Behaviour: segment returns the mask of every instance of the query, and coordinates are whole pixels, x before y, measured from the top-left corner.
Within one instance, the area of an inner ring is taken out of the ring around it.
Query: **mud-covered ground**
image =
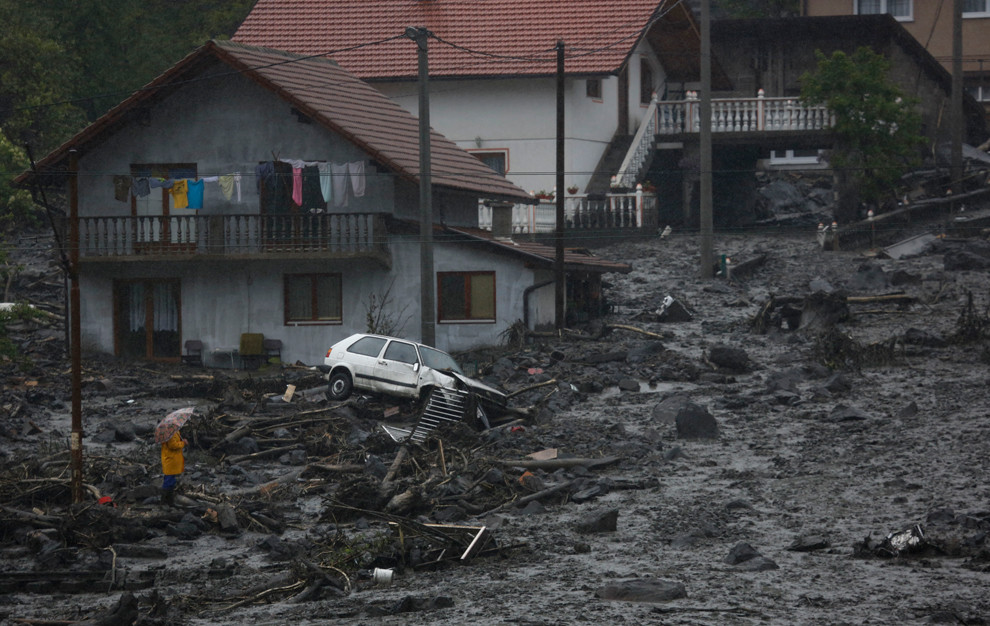
[[[764,261],[734,280],[699,280],[696,234],[601,247],[598,254],[633,264],[631,274],[609,276],[610,324],[623,326],[596,340],[591,326],[579,337],[539,341],[493,354],[463,355],[509,392],[534,387],[513,397],[514,406],[531,407],[531,417],[478,435],[458,430],[402,465],[395,480],[405,487],[428,484],[427,496],[398,517],[488,527],[499,549],[432,569],[404,561],[390,549],[388,519],[371,513],[346,515],[331,505],[353,499],[360,480],[314,467],[352,462],[379,466],[360,475],[376,486],[398,450],[374,431],[373,412],[346,408],[342,426],[321,430],[325,443],[306,442],[304,458],[229,459],[248,450],[218,450],[219,426],[238,415],[244,420],[297,416],[328,408],[305,369],[288,373],[196,371],[215,378],[205,393],[170,398],[162,389],[197,389],[187,369],[152,366],[124,370],[116,362],[88,361],[84,410],[88,482],[118,501],[109,517],[148,522],[142,536],[114,541],[161,549],[153,556],[119,556],[107,547],[79,548],[63,560],[43,553],[64,550],[65,529],[46,530],[47,543],[9,509],[68,516],[58,490],[8,505],[3,519],[2,571],[68,571],[99,562],[116,578],[153,579],[152,586],[135,585],[138,623],[223,624],[528,624],[987,623],[990,619],[990,438],[986,319],[990,293],[981,232],[977,229],[936,242],[916,256],[891,260],[864,248],[822,252],[813,232],[716,234],[715,249],[736,264],[766,256]],[[70,405],[64,381],[30,375],[8,384],[6,398],[27,398],[2,433],[4,502],[29,488],[40,458],[63,464]],[[12,623],[73,623],[106,616],[126,592],[107,580],[108,591],[75,593],[60,585],[8,588],[0,603],[0,621]],[[160,480],[150,429],[169,409],[197,406],[185,478],[185,509],[164,512],[147,486]],[[519,485],[524,469],[502,462],[552,447],[559,457],[611,458],[613,462],[589,468],[535,469]],[[237,531],[223,533],[209,515],[226,501],[238,506]],[[693,315],[689,321],[660,322],[657,313],[668,294]],[[135,426],[134,440],[95,442],[117,420]],[[718,428],[714,438],[683,437],[691,416],[677,411],[692,402],[698,428]],[[289,379],[298,383],[299,398],[286,408],[270,398]],[[804,307],[804,329],[779,327],[779,313]],[[366,575],[377,562],[394,570],[392,585],[376,584]],[[340,537],[350,537],[361,567],[342,566]],[[251,489],[302,467],[307,471],[269,491]],[[305,597],[314,579],[307,562],[335,580]],[[201,520],[199,532],[176,532],[183,514]],[[516,507],[529,493],[564,484],[560,491]],[[914,232],[890,233],[891,240],[940,229],[918,225]],[[247,522],[242,510],[254,511],[273,524]],[[274,431],[271,438],[300,443],[298,434]],[[625,590],[641,601],[607,599]],[[766,331],[752,329],[762,312]],[[955,260],[967,249],[971,265]]]

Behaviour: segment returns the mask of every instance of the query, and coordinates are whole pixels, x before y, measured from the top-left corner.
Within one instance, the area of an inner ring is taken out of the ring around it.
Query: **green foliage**
[[[41,212],[33,206],[27,193],[10,189],[9,182],[29,167],[23,147],[29,144],[36,158],[41,158],[83,128],[211,38],[229,38],[254,4],[254,0],[47,0],[42,2],[0,0],[0,24],[4,25],[0,43],[0,232],[25,224],[36,225]]]
[[[917,101],[904,96],[899,87],[888,78],[889,64],[884,57],[865,47],[861,47],[851,56],[838,50],[829,57],[816,50],[817,69],[802,76],[802,100],[809,105],[825,104],[835,116],[836,147],[830,159],[832,166],[846,171],[855,183],[863,200],[874,205],[891,193],[902,175],[920,161],[919,147],[924,140],[920,133],[921,118],[916,108]]]
[[[23,150],[12,144],[5,134],[0,131],[0,233],[9,232],[24,226],[34,227],[40,224],[41,213],[37,206],[33,204],[29,192],[15,189],[9,185],[15,175],[25,170],[29,165],[27,157]],[[0,264],[4,260],[0,256]]]
[[[713,15],[731,18],[771,18],[793,16],[799,15],[800,9],[799,0],[712,0]]]
[[[43,314],[29,305],[19,303],[8,309],[0,309],[0,361],[11,360],[17,362],[23,362],[24,360],[13,341],[9,338],[8,327],[11,323],[22,321],[28,321],[40,319]]]

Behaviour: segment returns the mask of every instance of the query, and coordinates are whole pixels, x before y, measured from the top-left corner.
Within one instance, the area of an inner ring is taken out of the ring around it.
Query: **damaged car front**
[[[345,401],[355,389],[398,397],[425,401],[434,389],[451,389],[469,392],[477,400],[478,416],[484,424],[488,426],[488,415],[498,415],[507,409],[507,397],[504,392],[466,375],[457,363],[448,353],[426,345],[399,338],[369,334],[356,334],[336,343],[328,349],[321,369],[328,380],[328,396],[335,401]]]

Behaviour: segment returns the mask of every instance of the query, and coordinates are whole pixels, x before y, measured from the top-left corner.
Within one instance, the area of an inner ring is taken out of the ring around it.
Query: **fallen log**
[[[408,447],[404,445],[400,447],[400,448],[387,473],[383,479],[382,482],[383,487],[392,481],[397,473],[402,463],[409,454]]]
[[[56,527],[63,521],[60,517],[19,510],[0,504],[0,510],[4,513],[12,516],[22,522],[49,527]]]
[[[241,497],[270,492],[279,486],[294,482],[309,467],[308,465],[301,468],[296,469],[281,476],[272,481],[252,487],[240,489],[223,494],[228,497]]]
[[[846,303],[858,303],[895,302],[913,302],[915,298],[906,294],[900,293],[898,294],[893,294],[873,296],[846,296]]]
[[[542,500],[543,499],[570,488],[577,484],[580,479],[576,478],[528,495],[505,503],[481,515],[482,517],[494,513],[511,506],[521,506],[527,504],[532,501]]]
[[[319,470],[335,473],[359,473],[365,471],[365,465],[361,464],[335,464],[311,463],[308,467]]]
[[[515,396],[535,389],[554,384],[558,382],[556,378],[555,378],[539,383],[520,389],[519,389],[505,395],[510,398]]]
[[[544,459],[540,460],[534,459],[504,460],[499,460],[496,462],[503,466],[520,467],[526,469],[539,469],[552,470],[582,466],[590,468],[604,467],[616,463],[621,460],[621,457],[613,456],[612,457],[592,458],[566,458]]]
[[[279,447],[261,451],[255,453],[231,456],[224,459],[233,464],[239,463],[245,461],[267,458],[274,456],[278,456],[286,452],[289,452],[300,448],[299,444]]]

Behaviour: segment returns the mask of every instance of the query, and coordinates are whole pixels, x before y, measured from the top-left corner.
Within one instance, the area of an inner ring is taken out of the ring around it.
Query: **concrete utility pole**
[[[954,193],[959,193],[963,190],[957,188],[963,176],[962,146],[964,131],[963,105],[962,36],[962,10],[963,0],[953,0],[953,23],[952,67],[951,118],[951,184]]]
[[[556,192],[555,196],[556,210],[555,243],[556,250],[554,268],[556,285],[555,290],[555,327],[559,333],[565,328],[566,289],[564,265],[564,232],[565,210],[564,202],[565,138],[564,49],[564,41],[560,40],[557,43],[557,65],[556,88],[557,107],[556,112]]]
[[[713,249],[712,165],[711,119],[711,56],[709,0],[701,0],[701,50],[700,63],[701,85],[700,129],[700,278],[709,279],[714,276]]]
[[[428,53],[428,29],[421,27],[407,27],[406,36],[415,41],[418,48],[419,116],[420,184],[420,223],[421,307],[421,342],[430,346],[435,346],[435,298],[432,193],[431,170],[431,149]]]

